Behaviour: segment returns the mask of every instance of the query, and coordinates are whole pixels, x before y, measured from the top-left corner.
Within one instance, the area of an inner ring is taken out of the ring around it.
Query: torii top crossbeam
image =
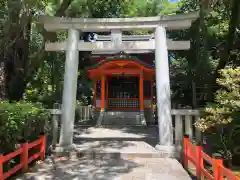
[[[40,20],[43,24],[44,22],[44,26],[47,31],[51,31],[66,30],[71,28],[80,30],[84,32],[103,32],[110,31],[116,29],[124,30],[145,29],[153,29],[160,25],[169,29],[182,29],[190,27],[191,23],[198,17],[198,13],[194,12],[192,13],[183,14],[177,15],[165,16],[149,17],[145,17],[123,18],[63,18],[59,17],[41,16]]]
[[[79,51],[92,51],[94,55],[96,50],[101,54],[105,52],[115,52],[116,50],[120,51],[143,52],[155,50],[155,36],[149,37],[149,35],[132,37],[134,36],[124,36],[122,32],[125,31],[130,31],[136,29],[149,29],[153,30],[159,26],[163,27],[167,29],[182,29],[190,27],[191,23],[198,17],[198,13],[194,12],[186,14],[157,17],[146,17],[124,18],[102,18],[98,19],[94,18],[66,18],[45,16],[41,16],[40,20],[44,25],[45,29],[48,31],[62,31],[72,29],[78,30],[84,32],[111,32],[111,36],[102,36],[102,40],[98,40],[97,42],[87,42],[79,41],[77,46]],[[169,50],[182,50],[189,49],[190,45],[190,41],[173,41],[169,38],[167,41],[167,46]],[[54,42],[46,43],[45,50],[48,51],[64,51],[67,49],[68,45],[66,41],[64,42]]]

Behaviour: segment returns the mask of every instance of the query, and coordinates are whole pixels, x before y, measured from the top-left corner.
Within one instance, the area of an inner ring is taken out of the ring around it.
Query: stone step
[[[158,152],[122,152],[124,153],[118,152],[101,152],[93,150],[94,151],[83,151],[65,152],[55,152],[53,153],[54,157],[58,158],[59,157],[66,157],[74,159],[75,158],[80,159],[84,157],[92,160],[100,159],[104,160],[105,159],[116,159],[116,160],[124,158],[130,159],[139,158],[163,158],[167,157],[165,155]]]
[[[140,118],[140,114],[139,112],[135,112],[119,111],[106,111],[103,120],[102,125],[134,125],[141,124]]]
[[[118,158],[116,159],[125,158],[133,158],[137,157],[144,158],[161,158],[165,156],[162,154],[153,147],[147,143],[143,141],[112,141],[106,140],[104,141],[81,141],[81,143],[78,142],[76,145],[76,148],[74,152],[55,152],[56,157],[57,156],[71,156],[69,157],[76,156],[77,158],[86,157],[87,157],[91,159],[98,158]]]
[[[86,141],[91,141],[89,142],[98,141],[110,141],[108,142],[117,141],[122,141],[123,144],[123,141],[144,141],[154,147],[155,147],[158,142],[158,128],[154,126],[152,127],[134,126],[136,127],[128,126],[119,126],[105,125],[107,126],[99,127],[80,127],[76,128],[75,127],[73,140],[75,144],[81,144]]]

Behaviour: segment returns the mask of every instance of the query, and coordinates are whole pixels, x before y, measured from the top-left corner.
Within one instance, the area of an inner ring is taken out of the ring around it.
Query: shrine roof
[[[98,68],[100,66],[106,63],[112,61],[110,62],[115,61],[133,61],[147,68],[152,69],[154,68],[149,64],[142,61],[136,57],[128,56],[113,56],[115,57],[110,57],[106,58],[103,60],[87,68],[90,69],[88,70]]]

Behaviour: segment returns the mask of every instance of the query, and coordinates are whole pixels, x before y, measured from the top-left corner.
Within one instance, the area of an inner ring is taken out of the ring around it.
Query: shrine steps
[[[96,156],[102,157],[109,156],[116,158],[129,157],[146,157],[150,158],[155,157],[155,158],[163,156],[154,148],[158,141],[157,127],[150,127],[122,126],[110,125],[106,125],[101,127],[75,127],[73,141],[76,146],[76,153],[80,156],[89,156],[89,158]]]
[[[141,125],[140,116],[140,112],[138,111],[106,111],[103,118],[102,125]]]

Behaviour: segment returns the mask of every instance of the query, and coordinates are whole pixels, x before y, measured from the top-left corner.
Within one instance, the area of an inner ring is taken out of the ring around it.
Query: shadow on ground
[[[80,143],[83,141],[135,141],[143,141],[154,147],[158,142],[159,137],[158,134],[158,128],[155,126],[150,127],[132,126],[113,126],[93,127],[80,126],[76,126],[74,130],[74,139],[73,139],[75,143]]]
[[[141,167],[141,165],[134,162],[130,160],[122,159],[119,157],[114,158],[105,156],[101,157],[94,156],[93,158],[85,157],[73,159],[65,159],[57,161],[54,165],[50,159],[43,164],[38,166],[33,173],[28,173],[21,179],[29,179],[31,176],[45,178],[44,180],[81,180],[88,180],[92,179],[97,180],[112,180],[117,178],[132,171],[134,168]]]

